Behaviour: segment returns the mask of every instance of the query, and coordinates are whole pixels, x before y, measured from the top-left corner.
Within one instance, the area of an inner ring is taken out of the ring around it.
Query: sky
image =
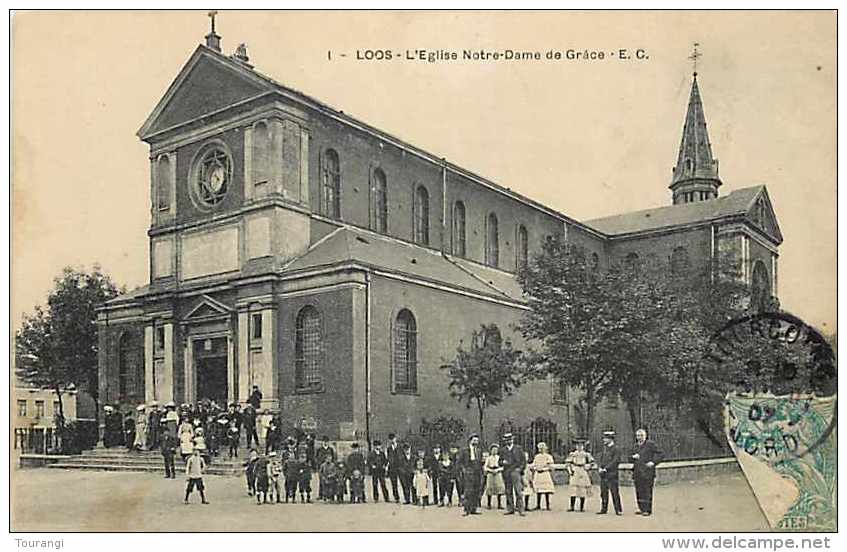
[[[360,12],[219,12],[216,24],[227,54],[244,41],[256,70],[364,121],[579,220],[670,204],[670,174],[676,159],[690,86],[692,43],[699,43],[698,79],[714,155],[719,159],[723,194],[749,185],[766,184],[785,239],[780,249],[778,285],[781,305],[828,334],[836,329],[836,18],[834,12]],[[209,21],[204,11],[78,12],[17,12],[12,19],[13,192],[12,196],[12,327],[45,298],[55,276],[67,265],[87,267],[97,263],[119,283],[131,289],[148,281],[149,175],[148,148],[134,135],[208,30]],[[448,51],[478,50],[561,51],[604,51],[605,60],[519,61],[457,61],[357,60],[357,53],[370,49]],[[609,55],[621,49],[645,49],[648,59],[624,61]]]

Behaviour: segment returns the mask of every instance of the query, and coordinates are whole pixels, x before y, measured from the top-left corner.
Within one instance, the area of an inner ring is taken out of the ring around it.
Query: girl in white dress
[[[485,460],[483,468],[486,478],[485,493],[487,497],[487,509],[491,510],[492,504],[492,497],[497,496],[498,509],[502,509],[502,498],[505,494],[505,483],[503,477],[503,467],[499,465],[499,446],[493,443],[489,449],[489,453]]]
[[[585,440],[580,439],[576,441],[576,450],[571,452],[566,461],[568,466],[569,478],[570,506],[568,511],[572,512],[575,511],[575,503],[577,498],[579,498],[579,511],[584,512],[586,497],[591,496],[592,483],[590,477],[589,471],[595,467],[595,461],[591,454],[585,451]]]
[[[432,481],[429,473],[424,466],[424,460],[419,458],[416,461],[415,471],[413,477],[413,487],[416,493],[420,507],[424,507],[429,504],[429,498],[431,495]]]
[[[555,492],[552,474],[554,459],[549,453],[547,445],[543,442],[539,442],[537,446],[539,452],[535,456],[532,464],[533,480],[533,484],[536,494],[536,509],[541,510],[541,498],[544,497],[546,510],[551,510],[550,501],[550,496]]]
[[[180,453],[184,461],[193,453],[194,445],[194,432],[193,425],[186,419],[180,424],[178,432],[180,443]]]

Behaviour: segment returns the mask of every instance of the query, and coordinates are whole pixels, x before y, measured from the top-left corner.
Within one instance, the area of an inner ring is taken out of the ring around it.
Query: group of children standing
[[[280,451],[271,451],[265,455],[260,455],[256,449],[252,447],[245,465],[245,472],[249,496],[256,496],[257,504],[280,503],[295,503],[299,493],[300,503],[311,503],[311,483],[313,470],[305,451],[298,452],[290,447]]]

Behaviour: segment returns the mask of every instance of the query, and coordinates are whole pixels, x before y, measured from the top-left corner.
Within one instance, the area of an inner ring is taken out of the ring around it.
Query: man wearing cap
[[[174,461],[177,445],[176,433],[165,430],[161,438],[161,452],[163,459],[165,471],[165,478],[175,478],[175,466]]]
[[[381,441],[375,440],[373,443],[373,449],[368,456],[368,463],[372,481],[372,495],[374,502],[379,502],[379,491],[381,488],[383,500],[389,501],[387,486],[385,481],[386,473],[386,468],[388,464],[388,458],[387,453],[383,450]]]
[[[242,412],[242,422],[245,430],[247,441],[247,448],[251,448],[251,443],[255,441],[255,446],[259,448],[259,440],[257,432],[257,413],[255,408],[249,403]]]
[[[352,475],[357,469],[364,477],[365,469],[365,459],[359,448],[359,443],[355,442],[351,444],[352,449],[346,460],[345,464],[347,473]],[[366,499],[363,494],[362,501],[366,503]]]
[[[386,453],[388,459],[387,474],[391,484],[392,495],[396,503],[400,503],[400,495],[398,487],[400,459],[402,452],[398,444],[396,435],[393,433],[388,434],[388,443]]]
[[[480,499],[481,485],[483,474],[483,466],[478,434],[473,433],[469,436],[467,446],[460,452],[458,463],[462,476],[464,487],[464,496],[463,501],[464,511],[463,516],[475,514],[479,514],[478,509]]]
[[[622,515],[622,509],[619,489],[618,468],[620,461],[620,452],[614,441],[615,437],[615,432],[610,430],[603,433],[603,445],[597,460],[598,470],[600,478],[601,509],[597,514],[606,514],[608,510],[609,494],[611,495],[616,515]]]
[[[652,512],[652,499],[653,489],[656,473],[656,467],[663,458],[663,453],[655,443],[647,438],[647,433],[645,429],[638,429],[635,434],[636,438],[635,450],[631,457],[633,461],[633,478],[638,508],[636,512],[637,515],[650,516]]]
[[[516,508],[519,515],[524,516],[523,481],[523,473],[526,466],[526,456],[522,448],[514,443],[514,437],[512,433],[507,433],[503,435],[503,440],[505,444],[499,451],[499,463],[504,468],[503,475],[506,489],[507,511],[504,515],[514,515]]]

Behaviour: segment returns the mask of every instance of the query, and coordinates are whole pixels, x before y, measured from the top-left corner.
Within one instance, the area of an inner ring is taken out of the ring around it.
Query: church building
[[[98,310],[100,401],[133,407],[143,402],[246,401],[254,384],[263,392],[262,407],[296,420],[309,420],[310,427],[339,441],[416,431],[422,419],[448,415],[462,417],[474,428],[475,414],[450,397],[442,368],[481,325],[494,323],[520,349],[523,340],[510,329],[527,310],[515,274],[540,249],[545,237],[558,233],[584,249],[597,267],[652,256],[668,263],[686,259],[695,264],[729,250],[741,261],[744,281],[776,296],[778,248],[783,240],[765,186],[734,188],[725,193],[709,139],[695,71],[679,151],[670,182],[669,206],[581,222],[402,140],[263,75],[250,64],[245,46],[226,56],[214,27],[203,45],[198,46],[137,134],[149,147],[150,176],[149,283],[107,303]],[[566,388],[552,381],[529,383],[485,416],[493,428],[504,418],[525,420],[542,417],[561,423],[573,414]]]

